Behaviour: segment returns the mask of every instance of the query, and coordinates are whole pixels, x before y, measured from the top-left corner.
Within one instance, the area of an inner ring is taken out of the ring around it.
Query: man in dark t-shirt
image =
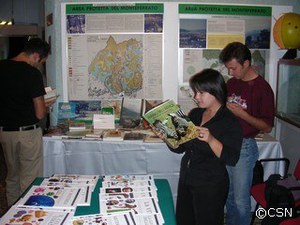
[[[222,51],[220,55],[220,60],[225,64],[229,74],[233,76],[227,83],[228,97],[227,108],[238,118],[243,130],[243,141],[239,160],[235,167],[227,166],[227,170],[230,178],[230,186],[226,206],[227,213],[226,220],[226,225],[249,225],[251,218],[251,208],[250,189],[252,184],[253,170],[255,163],[258,158],[258,149],[255,137],[260,131],[270,133],[274,124],[275,109],[274,102],[274,95],[270,86],[254,69],[251,65],[251,51],[243,44],[238,42],[234,42],[227,45]]]
[[[42,131],[37,124],[46,114],[46,105],[44,99],[45,92],[41,73],[37,68],[46,61],[50,49],[48,44],[39,38],[32,38],[26,43],[23,51],[12,59],[0,61],[0,101],[2,105],[0,112],[0,142],[2,146],[5,160],[7,167],[6,187],[8,206],[12,205],[32,182],[38,176],[42,176]]]

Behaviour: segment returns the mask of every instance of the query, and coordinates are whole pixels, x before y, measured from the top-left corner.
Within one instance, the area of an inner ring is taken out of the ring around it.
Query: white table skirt
[[[101,175],[124,174],[153,174],[155,178],[161,178],[168,179],[172,190],[174,200],[176,200],[177,192],[177,184],[179,176],[180,163],[182,154],[176,154],[170,151],[164,143],[145,143],[141,141],[133,141],[113,142],[70,139],[56,139],[49,137],[43,137],[44,161],[44,176],[50,176],[55,173],[70,174],[94,174]],[[259,153],[259,159],[266,158],[273,158],[284,157],[280,143],[269,136],[266,140],[258,141]],[[278,173],[283,174],[284,170],[284,166],[282,162],[268,163],[264,166],[265,171],[265,180],[271,173]]]

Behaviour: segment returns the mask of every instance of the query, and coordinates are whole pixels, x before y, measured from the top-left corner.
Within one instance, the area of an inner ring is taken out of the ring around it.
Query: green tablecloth
[[[157,192],[159,201],[160,208],[163,215],[165,221],[165,225],[176,225],[174,212],[174,208],[173,199],[169,183],[166,179],[155,179],[155,183],[157,188]],[[102,180],[99,180],[92,194],[91,206],[77,206],[75,214],[76,216],[80,215],[95,214],[99,213],[99,190],[101,186],[102,188]],[[42,183],[43,179],[44,178],[38,178],[31,184],[34,185],[38,185]]]

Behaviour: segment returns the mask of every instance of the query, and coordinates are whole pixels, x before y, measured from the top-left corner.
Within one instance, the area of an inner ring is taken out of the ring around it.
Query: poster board
[[[179,87],[179,76],[182,76],[182,66],[179,65],[180,59],[178,34],[179,30],[179,18],[181,14],[179,11],[179,6],[180,2],[161,2],[157,4],[163,4],[164,11],[163,14],[163,22],[162,65],[162,96],[163,100],[172,99],[176,102],[180,102],[177,96],[185,94],[179,89],[181,88],[186,94],[186,98],[190,99],[189,94],[189,90],[182,86]],[[55,49],[47,62],[47,73],[51,74],[48,81],[51,86],[56,87],[58,92],[61,96],[60,101],[68,101],[67,69],[66,65],[67,65],[68,56],[66,48],[67,44],[66,40],[66,12],[65,8],[67,4],[71,4],[71,0],[64,0],[60,2],[55,2],[49,1],[46,5],[46,13],[51,13],[55,11],[54,22],[59,29],[53,29],[53,26],[46,27],[46,39],[52,36],[52,44]],[[270,55],[266,57],[270,60],[266,64],[266,70],[265,74],[267,79],[274,91],[276,91],[276,67],[278,59],[286,52],[283,50],[279,50],[274,41],[271,33]],[[285,5],[272,5],[272,2],[268,1],[263,5],[257,5],[262,7],[266,6],[272,8],[272,14],[271,18],[272,22],[272,27],[278,18],[284,13],[293,11],[293,7]],[[55,107],[51,117],[52,124],[56,124],[57,116],[57,109]],[[98,4],[110,4],[112,5],[125,4],[123,3],[101,1],[99,0]],[[240,6],[250,6],[251,2],[248,4],[234,4]],[[202,3],[198,5],[205,5],[209,4]],[[206,15],[210,15],[209,11]],[[185,2],[184,4],[189,4]]]
[[[252,54],[252,65],[261,76],[265,77],[265,72],[269,59],[268,59],[270,48],[272,24],[272,7],[268,6],[223,5],[213,4],[178,4],[179,20],[179,49],[178,100],[184,111],[188,112],[193,108],[197,106],[193,100],[193,94],[189,88],[189,80],[191,76],[206,68],[211,68],[220,71],[226,82],[230,77],[227,70],[223,64],[219,62],[219,56],[221,51],[228,43],[235,42],[240,42],[246,45],[250,50]]]
[[[163,19],[164,7],[163,3],[78,3],[76,4],[62,4],[62,41],[66,51],[63,51],[63,79],[64,85],[67,89],[67,100],[88,100],[119,99],[124,97],[133,98],[151,98],[162,99],[163,53],[163,36],[164,30]]]

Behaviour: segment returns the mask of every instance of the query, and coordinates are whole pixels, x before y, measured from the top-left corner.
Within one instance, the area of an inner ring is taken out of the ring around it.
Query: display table
[[[157,192],[159,203],[160,208],[165,221],[165,224],[170,225],[176,225],[175,219],[174,208],[171,190],[168,181],[165,179],[155,179],[155,184],[157,188]],[[103,181],[99,180],[95,188],[93,194],[92,192],[91,205],[89,206],[78,206],[76,209],[75,216],[92,214],[96,214],[100,212],[99,205],[99,190],[101,186],[102,188],[102,182]],[[38,178],[31,184],[34,185],[38,185],[42,183],[43,179],[44,178]]]
[[[165,143],[145,143],[141,141],[126,141],[118,142],[96,141],[71,139],[56,139],[49,137],[43,137],[44,157],[44,176],[50,176],[56,173],[69,174],[84,174],[108,175],[119,174],[152,174],[156,178],[163,178],[169,181],[173,195],[174,202],[177,196],[177,184],[179,176],[180,163],[182,154],[176,154],[170,151]],[[280,143],[271,137],[267,135],[263,140],[258,141],[259,153],[259,158],[273,158],[284,157]],[[265,165],[265,178],[274,173],[278,173],[283,174],[284,170],[284,166],[282,162],[277,162],[273,163],[269,163]]]

